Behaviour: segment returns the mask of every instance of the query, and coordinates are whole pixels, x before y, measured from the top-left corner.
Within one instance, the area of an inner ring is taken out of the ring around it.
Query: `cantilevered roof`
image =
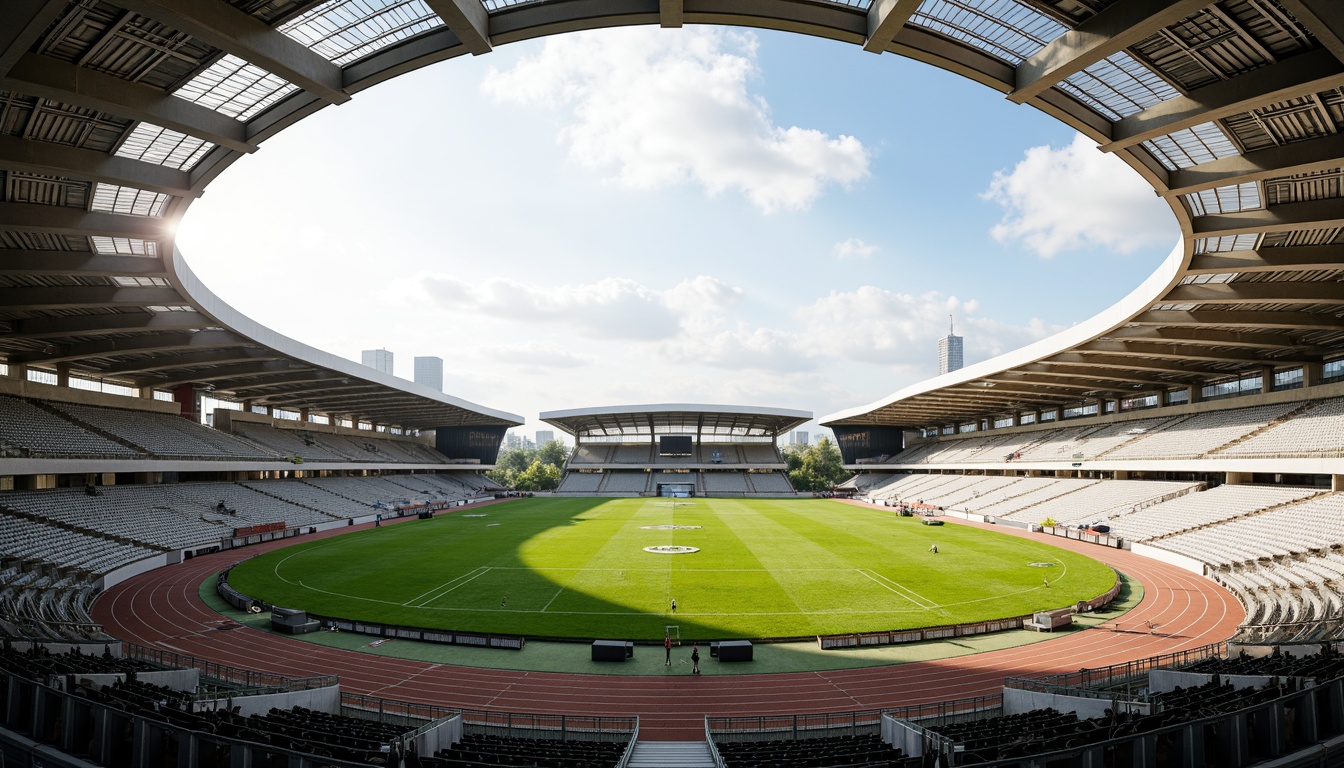
[[[496,45],[574,30],[636,24],[738,24],[817,35],[880,53],[908,56],[969,78],[1066,122],[1130,165],[1170,206],[1182,236],[1170,259],[1124,302],[1049,342],[829,419],[914,426],[969,419],[1337,359],[1344,349],[1344,3],[1331,0],[998,0],[547,0],[6,0],[0,23],[0,357],[19,363],[142,386],[205,382],[242,399],[410,426],[521,420],[345,366],[257,327],[205,292],[174,249],[173,225],[215,176],[288,125],[393,76],[456,56],[488,54]]]
[[[700,434],[706,438],[755,437],[774,437],[786,433],[811,420],[813,414],[805,411],[747,406],[681,404],[653,404],[614,406],[552,411],[540,414],[541,420],[579,438],[606,437],[642,437],[646,439],[655,434]]]

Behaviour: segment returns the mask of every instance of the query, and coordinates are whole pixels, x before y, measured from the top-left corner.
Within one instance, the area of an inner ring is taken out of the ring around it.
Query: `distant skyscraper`
[[[443,392],[443,361],[441,357],[425,356],[416,356],[414,360],[414,371],[413,380],[417,383],[431,388],[439,392]]]
[[[514,449],[523,447],[522,444],[522,438],[518,433],[510,431],[506,434],[505,441],[505,449]]]
[[[537,446],[540,447],[545,445],[555,439],[555,433],[551,430],[541,430],[536,432],[535,438]]]
[[[376,350],[363,350],[361,354],[361,361],[363,365],[373,368],[383,373],[393,375],[393,353],[385,349],[378,349]]]
[[[949,335],[939,340],[939,373],[944,374],[961,369],[964,365],[963,352],[963,337],[955,335],[950,315]]]
[[[790,434],[790,444],[797,445],[807,446],[809,443],[809,432],[800,430],[796,430]]]

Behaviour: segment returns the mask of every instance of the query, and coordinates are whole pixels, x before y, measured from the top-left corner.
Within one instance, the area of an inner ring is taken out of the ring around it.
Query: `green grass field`
[[[245,561],[233,570],[229,583],[244,593],[276,604],[344,618],[404,625],[545,637],[657,639],[673,624],[684,638],[793,637],[968,622],[1066,606],[1110,589],[1116,574],[1103,563],[1038,542],[954,524],[934,527],[884,511],[820,500],[687,500],[539,498],[440,515],[432,521],[413,521],[291,547]],[[652,554],[643,547],[665,545],[698,547],[694,554]],[[666,531],[647,527],[668,525],[699,527]]]

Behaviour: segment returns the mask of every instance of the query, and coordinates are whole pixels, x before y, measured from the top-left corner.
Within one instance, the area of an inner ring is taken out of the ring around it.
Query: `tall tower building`
[[[361,363],[366,366],[374,368],[380,372],[393,375],[393,353],[385,349],[378,349],[376,350],[363,350],[361,353]]]
[[[441,357],[427,356],[416,356],[414,360],[414,371],[413,378],[414,382],[431,388],[439,392],[443,392],[443,361]]]
[[[806,446],[809,445],[809,432],[801,430],[794,430],[790,435],[790,444]]]
[[[552,430],[540,430],[536,432],[535,438],[538,449],[555,439],[555,432]]]
[[[940,375],[961,369],[964,365],[963,350],[963,337],[955,335],[951,316],[949,316],[949,334],[939,340],[938,346],[939,352],[939,371]]]

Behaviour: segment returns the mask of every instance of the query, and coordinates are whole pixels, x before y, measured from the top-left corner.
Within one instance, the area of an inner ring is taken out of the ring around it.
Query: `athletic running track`
[[[204,579],[237,560],[297,542],[293,539],[199,557],[135,577],[104,593],[94,604],[93,618],[120,639],[188,654],[226,665],[300,677],[338,674],[342,690],[393,699],[467,708],[536,713],[639,716],[641,738],[655,740],[700,740],[704,733],[703,717],[846,711],[926,703],[997,693],[1004,677],[1041,675],[1101,666],[1187,649],[1228,639],[1245,616],[1242,607],[1231,594],[1198,575],[1127,552],[1063,539],[1052,539],[1051,544],[1084,553],[1118,569],[1145,585],[1145,596],[1138,607],[1111,623],[1037,644],[952,659],[875,668],[783,674],[656,677],[546,673],[473,668],[397,659],[332,649],[248,628],[220,631],[221,617],[201,602],[197,590]],[[368,526],[357,526],[317,535],[337,535]],[[1012,529],[996,528],[1006,535],[1032,535]]]

